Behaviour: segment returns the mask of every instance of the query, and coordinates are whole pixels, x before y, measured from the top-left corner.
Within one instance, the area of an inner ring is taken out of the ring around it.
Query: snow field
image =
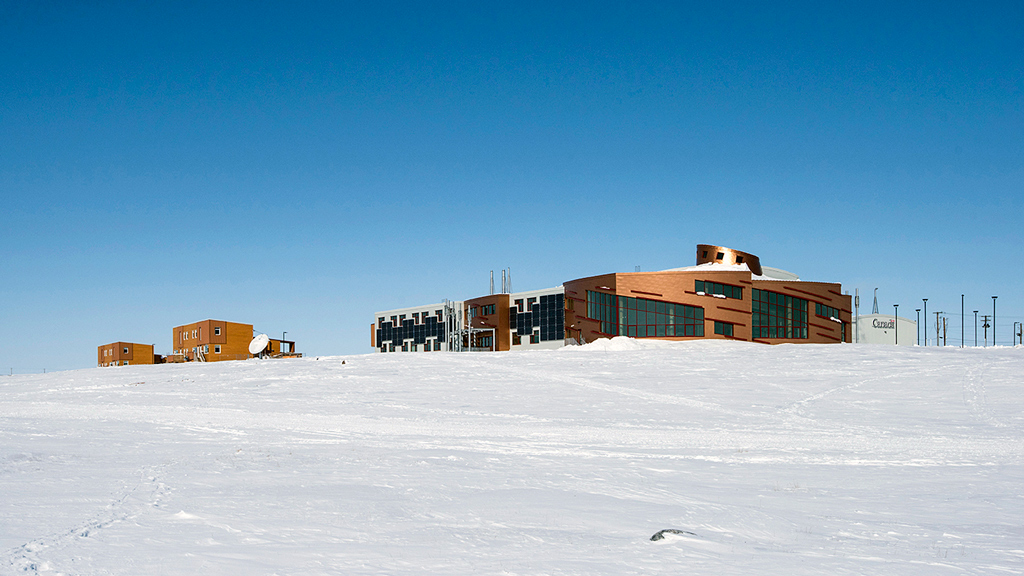
[[[554,351],[464,354],[390,354],[279,361],[121,367],[0,378],[0,573],[127,574],[817,574],[983,574],[1024,572],[1024,350],[801,345],[767,346],[734,342],[667,343],[619,339]],[[669,528],[692,532],[651,542],[651,534]]]

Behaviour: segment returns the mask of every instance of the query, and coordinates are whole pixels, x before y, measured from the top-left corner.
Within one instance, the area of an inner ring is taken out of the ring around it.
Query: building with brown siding
[[[116,342],[98,347],[98,367],[144,364],[155,364],[154,345],[125,342]]]
[[[839,283],[801,281],[794,273],[762,266],[758,256],[724,247],[698,244],[695,266],[652,272],[611,273],[568,281],[558,288],[527,293],[486,295],[460,302],[462,317],[451,332],[458,346],[448,346],[450,350],[508,350],[555,347],[570,343],[585,343],[616,336],[678,340],[715,339],[776,343],[827,343],[850,342],[851,296],[843,294]],[[421,316],[378,312],[372,344],[381,351],[419,351],[417,331]]]
[[[253,337],[253,326],[249,324],[237,323],[218,320],[205,320],[172,328],[173,353],[168,361],[211,361],[244,360],[252,357],[247,348]]]
[[[849,342],[849,325],[852,317],[851,296],[842,294],[840,283],[802,282],[795,274],[761,266],[757,256],[717,246],[699,245],[696,266],[655,272],[613,273],[565,282],[566,327],[570,335],[585,342],[616,336],[675,340],[726,339],[767,343],[828,343]]]

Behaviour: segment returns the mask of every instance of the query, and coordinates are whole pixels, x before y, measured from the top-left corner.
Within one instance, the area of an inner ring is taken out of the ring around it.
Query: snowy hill
[[[93,369],[41,375],[0,377],[0,573],[129,574],[965,574],[1022,573],[1024,564],[1024,350],[793,345],[771,346],[731,342],[664,343],[615,340],[556,351],[488,354],[402,354]],[[662,529],[682,530],[655,542],[649,538]]]

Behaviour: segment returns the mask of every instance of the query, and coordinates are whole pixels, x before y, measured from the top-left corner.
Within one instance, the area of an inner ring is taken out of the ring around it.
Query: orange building
[[[253,325],[216,320],[201,321],[172,328],[173,354],[168,357],[168,361],[211,361],[244,360],[252,357],[247,348],[253,337]]]
[[[249,324],[237,323],[218,320],[206,320],[172,328],[173,353],[166,360],[170,362],[246,360],[253,357],[248,348],[254,336],[253,326]],[[295,352],[295,342],[279,339],[270,339],[267,347],[261,355],[277,358],[287,358],[302,357],[300,353]]]
[[[573,280],[564,284],[566,307],[565,324],[567,336],[586,343],[604,337],[621,336],[675,340],[708,339],[727,339],[770,343],[827,343],[850,342],[851,296],[842,294],[840,283],[806,282],[790,272],[761,266],[758,256],[718,246],[698,245],[696,266],[653,272],[615,273]]]
[[[98,347],[98,367],[144,364],[153,364],[157,362],[157,358],[154,354],[154,346],[143,344],[124,342],[116,342]]]
[[[378,312],[377,323],[371,326],[371,344],[381,352],[416,351],[446,350],[499,351],[557,347],[619,336],[673,340],[722,339],[770,343],[835,343],[851,341],[852,302],[839,283],[803,281],[794,273],[761,265],[758,256],[720,246],[698,245],[695,266],[651,272],[613,273],[571,280],[556,288],[531,292],[492,294],[454,303],[453,311],[442,316],[441,304]]]

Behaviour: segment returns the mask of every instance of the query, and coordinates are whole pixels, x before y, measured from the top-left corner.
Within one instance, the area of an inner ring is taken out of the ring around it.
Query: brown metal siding
[[[841,294],[840,284],[791,281],[777,281],[751,280],[751,273],[744,271],[669,271],[609,274],[565,282],[566,300],[572,300],[566,313],[566,327],[574,337],[580,335],[588,342],[610,335],[601,333],[599,323],[586,317],[586,294],[588,290],[617,295],[642,298],[689,305],[704,308],[704,337],[664,337],[659,339],[671,340],[726,339],[751,340],[751,292],[753,288],[778,292],[801,298],[809,301],[808,320],[808,339],[756,339],[760,343],[832,343],[846,340],[846,336],[837,323],[816,316],[814,306],[816,302],[839,309],[844,328],[851,320],[850,313],[851,305],[850,296]],[[697,295],[694,288],[696,279],[741,287],[743,291],[742,299],[716,298],[710,295]],[[714,333],[714,320],[733,324],[733,337],[728,337]]]

